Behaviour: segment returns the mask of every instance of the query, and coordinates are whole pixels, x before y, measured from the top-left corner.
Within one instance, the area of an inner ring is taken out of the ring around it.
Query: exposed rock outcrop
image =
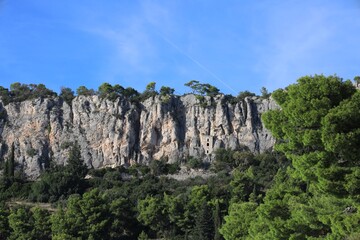
[[[196,96],[190,94],[179,97],[175,96],[163,102],[159,96],[148,99],[141,103],[133,104],[124,99],[119,99],[113,102],[94,96],[80,96],[75,98],[70,106],[59,98],[36,99],[17,103],[11,103],[5,106],[0,100],[0,158],[3,162],[9,154],[9,148],[14,142],[15,160],[29,178],[36,178],[40,172],[51,160],[59,164],[66,164],[69,148],[73,142],[77,141],[81,148],[81,155],[89,167],[97,168],[136,163],[147,163],[153,159],[165,158],[170,162],[180,161],[189,156],[196,156],[204,159],[211,160],[214,149],[221,147],[236,149],[241,145],[246,145],[252,152],[262,152],[274,146],[274,139],[264,127],[260,119],[261,114],[270,109],[276,108],[274,101],[268,99],[248,98],[235,104],[228,103],[222,94],[214,98],[206,97],[204,103],[200,104]]]

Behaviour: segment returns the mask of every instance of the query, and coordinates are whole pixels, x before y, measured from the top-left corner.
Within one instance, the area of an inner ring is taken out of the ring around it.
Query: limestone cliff
[[[70,106],[59,98],[30,100],[18,103],[11,103],[5,106],[0,100],[0,158],[3,162],[9,154],[10,145],[14,144],[16,162],[30,178],[35,178],[50,160],[58,164],[66,164],[70,144],[77,141],[81,148],[82,156],[89,167],[98,168],[109,166],[113,167],[124,164],[141,163],[147,163],[153,159],[165,158],[170,162],[180,161],[189,156],[194,156],[211,161],[214,149],[222,147],[235,149],[241,145],[248,146],[253,152],[262,152],[273,147],[274,140],[270,134],[263,126],[260,119],[261,113],[277,106],[272,100],[256,98],[248,98],[235,104],[228,103],[222,94],[214,98],[205,97],[205,103],[200,104],[193,94],[162,100],[159,96],[148,99],[141,103],[133,104],[124,99],[119,99],[113,102],[94,96],[80,96],[75,98]]]

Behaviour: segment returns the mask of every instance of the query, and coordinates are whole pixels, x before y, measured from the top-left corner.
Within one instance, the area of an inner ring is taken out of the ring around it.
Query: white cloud
[[[331,39],[335,34],[334,29],[329,20],[332,16],[330,12],[326,9],[320,8],[314,8],[294,5],[294,9],[290,9],[283,7],[270,10],[271,14],[264,26],[268,43],[260,48],[258,52],[259,62],[256,67],[257,71],[263,71],[267,80],[265,85],[275,89],[277,88],[284,87],[293,82],[301,75],[318,73],[322,72],[307,72],[315,69],[311,66],[317,58],[321,58],[324,49],[331,47]]]
[[[106,17],[112,20],[112,24],[99,22],[96,25],[81,27],[86,32],[93,34],[109,44],[114,49],[108,59],[108,63],[106,68],[101,74],[104,81],[112,82],[112,79],[117,79],[121,76],[132,75],[142,76],[147,75],[149,76],[161,68],[162,62],[159,56],[161,55],[161,47],[159,44],[159,39],[171,29],[173,20],[168,8],[153,1],[144,1],[134,10],[130,11],[124,15],[112,14]],[[161,44],[167,44],[165,41]]]

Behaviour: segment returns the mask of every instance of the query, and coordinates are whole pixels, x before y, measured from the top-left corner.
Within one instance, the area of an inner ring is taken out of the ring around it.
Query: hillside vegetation
[[[255,155],[245,148],[215,150],[215,160],[207,166],[197,159],[189,158],[181,167],[211,170],[216,174],[206,179],[198,178],[177,181],[166,176],[179,171],[180,163],[170,164],[163,161],[152,161],[149,166],[135,165],[127,168],[121,167],[110,169],[87,169],[82,160],[78,144],[71,145],[66,167],[50,164],[36,182],[28,182],[14,166],[14,147],[9,149],[10,153],[3,166],[3,175],[0,182],[0,239],[198,239],[224,239],[228,240],[241,239],[359,239],[360,231],[360,93],[350,81],[344,81],[336,76],[315,75],[300,78],[296,83],[273,92],[272,96],[281,108],[264,113],[262,118],[266,126],[278,140],[274,151]],[[24,201],[50,203],[58,209],[54,211],[28,204],[11,204],[20,199]],[[219,91],[203,84],[204,89],[197,89],[199,82],[189,82],[199,96]],[[153,83],[141,95],[151,96],[156,89]],[[98,93],[117,94],[113,86]],[[13,99],[12,91],[2,89],[2,93]],[[173,94],[172,89],[163,89],[164,95]]]

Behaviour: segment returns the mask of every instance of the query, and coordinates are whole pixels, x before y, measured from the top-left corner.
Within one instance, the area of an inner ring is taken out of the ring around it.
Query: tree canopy
[[[192,80],[187,83],[185,83],[185,86],[190,87],[193,91],[193,93],[198,94],[202,96],[206,95],[207,96],[215,96],[220,93],[220,90],[214,86],[207,84],[200,83],[200,82],[196,80]]]

